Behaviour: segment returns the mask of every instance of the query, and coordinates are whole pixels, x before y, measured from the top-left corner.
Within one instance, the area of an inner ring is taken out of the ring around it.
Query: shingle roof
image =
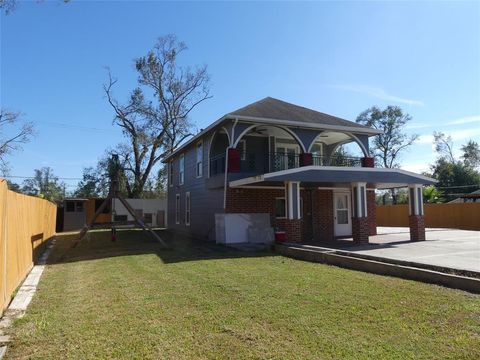
[[[340,118],[280,100],[271,97],[267,97],[263,99],[241,108],[230,113],[226,116],[250,117],[277,120],[285,120],[305,123],[320,124],[335,126],[345,126],[371,129],[371,128]]]

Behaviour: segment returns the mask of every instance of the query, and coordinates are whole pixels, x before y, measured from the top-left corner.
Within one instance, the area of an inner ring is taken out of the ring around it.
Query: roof
[[[275,120],[282,120],[320,125],[338,126],[355,127],[361,129],[370,129],[372,128],[334,116],[293,104],[270,97],[267,97],[263,99],[229,113],[228,115],[232,117],[244,117],[259,118]]]
[[[303,167],[274,172],[236,180],[230,182],[230,187],[257,185],[265,185],[270,186],[278,183],[282,184],[286,181],[299,181],[305,184],[313,186],[349,186],[353,182],[365,182],[378,189],[384,189],[400,187],[405,187],[411,184],[436,184],[436,180],[425,176],[400,169],[382,168],[372,168],[360,167],[356,168],[327,166],[316,166],[312,165]]]
[[[370,136],[382,133],[382,131],[334,116],[303,107],[270,97],[268,97],[226,114],[177,148],[162,161],[166,161],[190,144],[228,119],[235,119],[245,121],[269,123],[281,123],[284,125],[290,125],[308,127],[320,129],[326,129],[342,131],[355,129]]]

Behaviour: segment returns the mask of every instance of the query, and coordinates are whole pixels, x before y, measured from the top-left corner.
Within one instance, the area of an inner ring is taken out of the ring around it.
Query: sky
[[[419,140],[401,158],[402,168],[417,172],[426,171],[435,159],[432,143],[432,131],[441,131],[453,137],[455,156],[460,156],[460,146],[471,139],[480,142],[480,2],[191,2],[89,1],[73,0],[66,4],[56,0],[20,2],[12,15],[1,14],[0,97],[2,108],[21,111],[25,119],[35,123],[36,135],[21,151],[8,158],[13,176],[31,176],[36,168],[51,166],[58,177],[81,178],[83,167],[95,165],[106,149],[122,141],[121,131],[112,124],[113,114],[105,98],[102,86],[107,80],[106,66],[119,81],[113,93],[120,100],[125,100],[136,85],[134,59],[147,54],[159,36],[172,33],[189,46],[181,60],[183,64],[194,66],[206,64],[211,78],[211,99],[203,103],[192,113],[191,120],[197,128],[204,128],[228,112],[269,96],[354,121],[359,113],[372,106],[397,105],[413,117],[406,132],[420,135]],[[76,180],[66,180],[68,190],[74,190]]]

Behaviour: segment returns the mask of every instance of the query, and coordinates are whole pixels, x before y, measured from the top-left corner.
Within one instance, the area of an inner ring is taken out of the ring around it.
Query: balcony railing
[[[240,162],[240,171],[246,173],[266,173],[296,168],[300,167],[300,155],[292,153],[283,153],[278,152],[274,153],[263,154],[253,153],[248,153],[244,155]],[[362,167],[361,158],[353,157],[335,156],[324,156],[312,155],[312,165],[317,166],[330,166],[353,167]],[[210,175],[213,176],[225,172],[225,154],[220,154],[210,158]]]

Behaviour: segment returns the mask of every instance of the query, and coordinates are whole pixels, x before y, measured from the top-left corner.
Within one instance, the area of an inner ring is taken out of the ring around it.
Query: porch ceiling
[[[308,166],[304,167],[269,173],[232,181],[229,183],[231,187],[248,186],[283,186],[284,181],[300,181],[304,186],[321,187],[349,187],[352,182],[366,182],[369,187],[380,189],[396,187],[405,187],[411,184],[421,184],[430,185],[436,182],[434,179],[418,174],[399,169],[371,168],[353,168],[326,166]]]

